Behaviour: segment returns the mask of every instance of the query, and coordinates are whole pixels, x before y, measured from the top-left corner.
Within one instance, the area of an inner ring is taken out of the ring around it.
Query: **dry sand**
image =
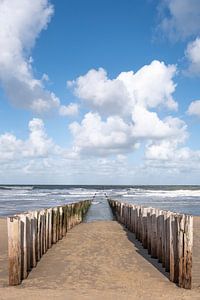
[[[135,239],[133,234],[127,232],[121,225],[114,221],[101,221],[89,223],[82,223],[71,230],[64,239],[52,247],[42,258],[35,269],[30,273],[28,278],[18,287],[8,287],[7,282],[7,253],[6,224],[5,220],[0,219],[0,300],[17,299],[66,299],[89,299],[93,300],[104,299],[164,299],[172,300],[179,299],[200,299],[200,289],[188,290],[180,289],[174,284],[170,282],[156,260],[150,259],[147,253]]]

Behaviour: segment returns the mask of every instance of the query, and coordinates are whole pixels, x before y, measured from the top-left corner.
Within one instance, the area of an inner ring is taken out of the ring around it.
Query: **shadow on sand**
[[[130,232],[124,225],[120,224],[125,232],[128,238],[134,245],[138,254],[139,254],[150,263],[160,272],[166,277],[169,279],[169,273],[165,271],[165,268],[163,268],[161,263],[158,262],[158,259],[151,258],[151,255],[148,254],[148,250],[143,247],[141,243],[136,239],[135,234]]]

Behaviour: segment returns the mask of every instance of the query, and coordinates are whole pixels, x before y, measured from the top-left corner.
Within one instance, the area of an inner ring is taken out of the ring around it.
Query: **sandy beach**
[[[16,287],[9,287],[7,283],[7,243],[6,220],[0,218],[0,299],[92,299],[196,299],[200,299],[200,290],[196,288],[192,290],[185,290],[179,288],[168,280],[167,275],[157,262],[149,257],[147,253],[135,239],[133,234],[126,231],[121,225],[114,221],[99,221],[88,223],[83,223],[77,226],[67,233],[67,237],[60,241],[49,250],[42,258],[35,269],[32,270],[27,279],[23,281],[21,285]]]

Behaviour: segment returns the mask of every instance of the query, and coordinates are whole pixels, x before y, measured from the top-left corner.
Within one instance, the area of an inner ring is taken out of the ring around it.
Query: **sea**
[[[0,185],[0,216],[2,217],[9,216],[23,212],[42,209],[43,208],[52,207],[87,199],[92,199],[95,206],[94,215],[95,213],[98,220],[98,215],[103,216],[106,203],[106,195],[110,198],[129,203],[142,205],[182,213],[194,215],[200,215],[200,185],[180,185],[176,186],[158,185],[123,186],[117,185],[113,186],[109,185]],[[103,204],[98,207],[99,203]]]

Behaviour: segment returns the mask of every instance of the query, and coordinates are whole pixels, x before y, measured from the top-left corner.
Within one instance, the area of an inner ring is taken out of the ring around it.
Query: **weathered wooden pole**
[[[173,248],[171,248],[172,240],[172,228],[171,224],[172,224],[173,217],[171,212],[167,211],[166,213],[165,226],[165,234],[164,232],[165,238],[165,268],[167,272],[170,272],[170,257],[171,255],[171,260],[173,260]]]
[[[152,209],[151,220],[151,257],[153,258],[157,258],[157,222],[156,213],[156,209]]]
[[[37,231],[36,225],[37,227],[36,222],[37,212],[30,212],[29,215],[30,224],[31,238],[30,248],[31,256],[30,254],[31,262],[31,268],[36,267],[36,262],[37,264],[36,259],[36,229]]]
[[[8,253],[9,271],[9,285],[17,285],[21,283],[21,223],[20,219],[17,215],[16,217],[9,217],[7,218],[8,236]]]
[[[21,214],[23,215],[19,215],[20,220],[21,234],[20,246],[21,248],[21,279],[23,279],[27,278],[28,274],[27,269],[27,235],[26,231],[27,227],[26,220],[27,218],[25,214]]]
[[[170,232],[169,240],[170,242],[169,246],[170,248],[170,265],[169,269],[170,275],[170,279],[173,283],[175,279],[175,272],[174,266],[175,262],[176,242],[174,232],[175,234],[175,218],[174,214],[171,213],[168,219],[169,220]],[[167,264],[166,267],[164,268],[167,268]]]
[[[30,215],[26,213],[25,215],[26,217],[26,239],[27,255],[27,271],[30,272],[31,268],[31,224]]]
[[[52,242],[54,245],[57,241],[57,207],[56,207],[52,209]]]
[[[38,212],[37,217],[37,261],[39,261],[41,257],[41,237],[40,239],[41,233],[41,216],[40,212]]]
[[[48,248],[50,249],[52,245],[52,234],[53,228],[52,217],[53,219],[52,214],[52,208],[49,208],[48,211],[49,216],[48,219],[48,225],[49,223],[48,228],[48,232],[49,230],[48,235]]]
[[[59,208],[59,226],[58,235],[58,239],[61,240],[63,236],[63,209],[61,205]]]
[[[187,214],[185,218],[184,235],[184,244],[183,249],[184,249],[183,253],[184,257],[183,270],[183,287],[187,289],[191,289],[192,283],[192,257],[193,237],[193,217],[188,215]]]
[[[151,239],[152,229],[152,225],[151,218],[152,210],[150,207],[147,213],[147,244],[148,254],[151,254]]]
[[[63,237],[66,236],[67,230],[67,211],[66,206],[64,206],[62,207],[63,211],[63,220],[62,235]]]
[[[145,249],[147,248],[147,215],[148,209],[144,207],[142,210],[142,244]]]
[[[160,210],[158,211],[157,224],[157,240],[158,238],[157,245],[157,256],[160,263],[162,263],[163,255],[162,250],[163,252],[163,235],[164,219],[164,215],[162,210]]]
[[[178,265],[179,270],[178,279],[178,283],[179,287],[183,287],[184,278],[183,275],[184,256],[184,233],[185,219],[185,215],[179,215],[178,220],[178,234],[177,238],[178,256],[178,261],[179,267]]]

